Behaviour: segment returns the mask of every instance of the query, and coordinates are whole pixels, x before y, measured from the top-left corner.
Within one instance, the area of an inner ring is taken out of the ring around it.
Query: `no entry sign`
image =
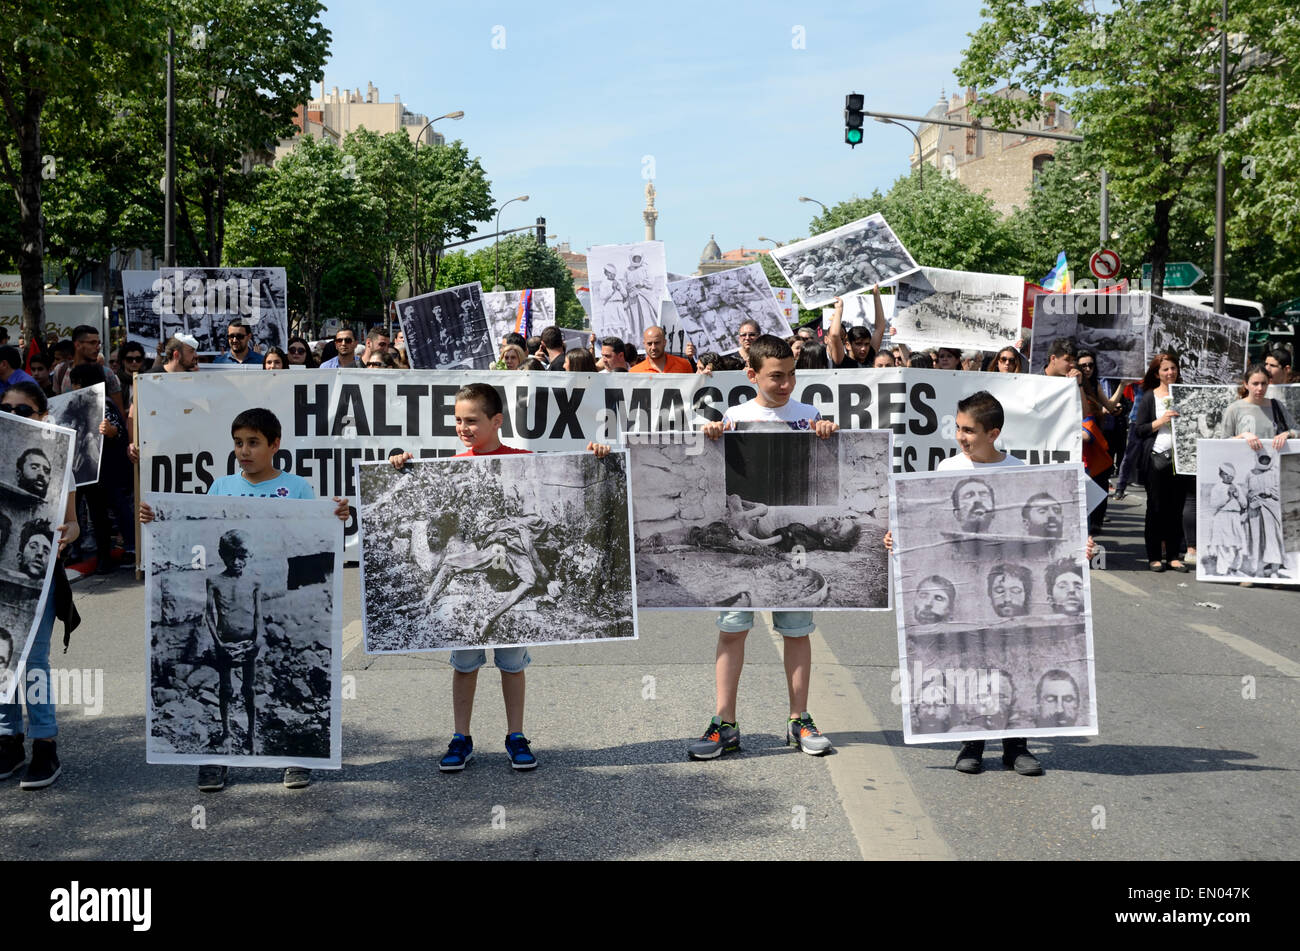
[[[1089,267],[1093,275],[1100,280],[1113,279],[1119,272],[1121,264],[1120,259],[1117,253],[1108,249],[1101,249],[1090,256]]]

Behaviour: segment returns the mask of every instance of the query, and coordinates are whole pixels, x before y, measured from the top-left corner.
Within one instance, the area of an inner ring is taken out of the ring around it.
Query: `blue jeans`
[[[772,611],[774,630],[783,637],[807,637],[815,628],[812,612],[808,611]],[[721,632],[734,633],[750,630],[753,623],[753,611],[726,611],[719,614],[716,624]]]
[[[33,694],[44,695],[45,703],[27,703],[27,725],[26,736],[30,739],[48,739],[57,736],[57,728],[50,676],[49,654],[55,617],[54,597],[52,590],[47,596],[45,611],[38,629],[32,640],[22,681],[13,703],[0,705],[0,737],[24,734],[21,701],[28,701]],[[39,685],[33,690],[33,684]]]

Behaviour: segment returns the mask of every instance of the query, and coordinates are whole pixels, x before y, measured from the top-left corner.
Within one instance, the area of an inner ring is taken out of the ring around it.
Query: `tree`
[[[554,288],[556,300],[556,325],[576,329],[584,326],[585,314],[576,296],[568,267],[554,249],[541,245],[530,235],[512,235],[501,239],[499,277],[502,286],[514,290],[529,288]],[[438,287],[443,288],[478,281],[488,290],[493,286],[495,254],[491,244],[476,251],[448,254],[441,261],[438,272]]]
[[[308,324],[314,328],[320,315],[321,285],[327,271],[345,261],[360,259],[378,213],[377,201],[368,189],[361,187],[355,167],[341,149],[333,144],[304,135],[292,151],[271,168],[257,169],[249,201],[231,207],[225,262],[234,265],[290,265],[302,292]]]
[[[157,12],[152,7],[115,0],[26,0],[20,5],[7,5],[0,19],[0,155],[0,177],[16,198],[18,210],[18,247],[16,257],[22,285],[24,327],[30,339],[39,339],[44,320],[43,303],[44,250],[46,241],[42,184],[58,171],[59,156],[47,151],[43,138],[50,104],[57,97],[60,111],[77,111],[91,128],[104,119],[103,102],[116,91],[140,85],[158,56],[157,45],[148,41],[156,26]]]
[[[1252,91],[1241,103],[1248,107],[1286,90],[1292,98],[1276,100],[1260,131],[1283,137],[1295,135],[1295,121],[1288,104],[1296,102],[1296,82],[1270,82],[1283,71],[1294,77],[1296,56],[1300,51],[1294,19],[1283,0],[1234,0],[1228,24],[1220,23],[1220,4],[1211,0],[1117,0],[1109,10],[1098,12],[1091,0],[1046,0],[1032,5],[1019,0],[986,0],[981,22],[956,74],[963,83],[987,89],[1003,83],[1029,91],[1028,99],[985,97],[977,101],[973,111],[1005,126],[1041,110],[1041,90],[1055,87],[1071,90],[1063,99],[1086,136],[1089,151],[1108,172],[1111,197],[1144,218],[1145,247],[1134,259],[1152,262],[1154,292],[1162,293],[1165,266],[1173,251],[1180,200],[1190,213],[1213,176],[1219,151],[1243,144],[1243,135],[1217,136],[1217,77],[1221,29],[1233,36],[1228,65],[1229,87]],[[1263,192],[1291,194],[1295,192],[1293,162],[1280,158],[1269,179],[1278,186]],[[1252,127],[1250,139],[1259,150],[1260,140]],[[1243,224],[1253,212],[1243,212]]]

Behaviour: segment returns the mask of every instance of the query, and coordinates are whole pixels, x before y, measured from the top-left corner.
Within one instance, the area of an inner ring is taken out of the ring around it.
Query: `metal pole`
[[[1226,172],[1222,147],[1219,151],[1216,173],[1214,276],[1214,312],[1224,313],[1224,293],[1226,237]],[[1228,0],[1223,0],[1222,7],[1221,42],[1218,128],[1220,136],[1225,135],[1227,126]]]
[[[165,266],[174,267],[176,263],[175,244],[175,100],[174,77],[174,28],[168,27],[168,48],[166,68],[165,192],[164,255]]]
[[[502,289],[499,280],[499,225],[501,212],[505,206],[504,204],[498,209],[495,227],[496,237],[494,243],[494,282],[493,291],[496,292]]]
[[[414,191],[413,220],[414,228],[413,251],[413,265],[411,285],[412,295],[415,296],[419,294],[418,284],[419,274],[419,221],[418,217],[419,197],[419,181],[418,152],[420,143],[424,133],[437,119],[433,119],[424,125],[415,139],[415,168]],[[389,320],[391,325],[391,310]]]
[[[1109,219],[1108,171],[1102,168],[1100,175],[1100,248],[1104,249],[1108,246],[1110,230]]]

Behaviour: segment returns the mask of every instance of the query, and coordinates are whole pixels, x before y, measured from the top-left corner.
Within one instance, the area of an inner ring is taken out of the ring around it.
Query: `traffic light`
[[[864,98],[863,94],[851,93],[846,95],[844,116],[845,122],[845,142],[854,148],[863,141],[863,125],[864,117],[863,112]]]
[[[545,217],[538,217],[536,220],[536,239],[539,246],[546,247],[546,221]]]

